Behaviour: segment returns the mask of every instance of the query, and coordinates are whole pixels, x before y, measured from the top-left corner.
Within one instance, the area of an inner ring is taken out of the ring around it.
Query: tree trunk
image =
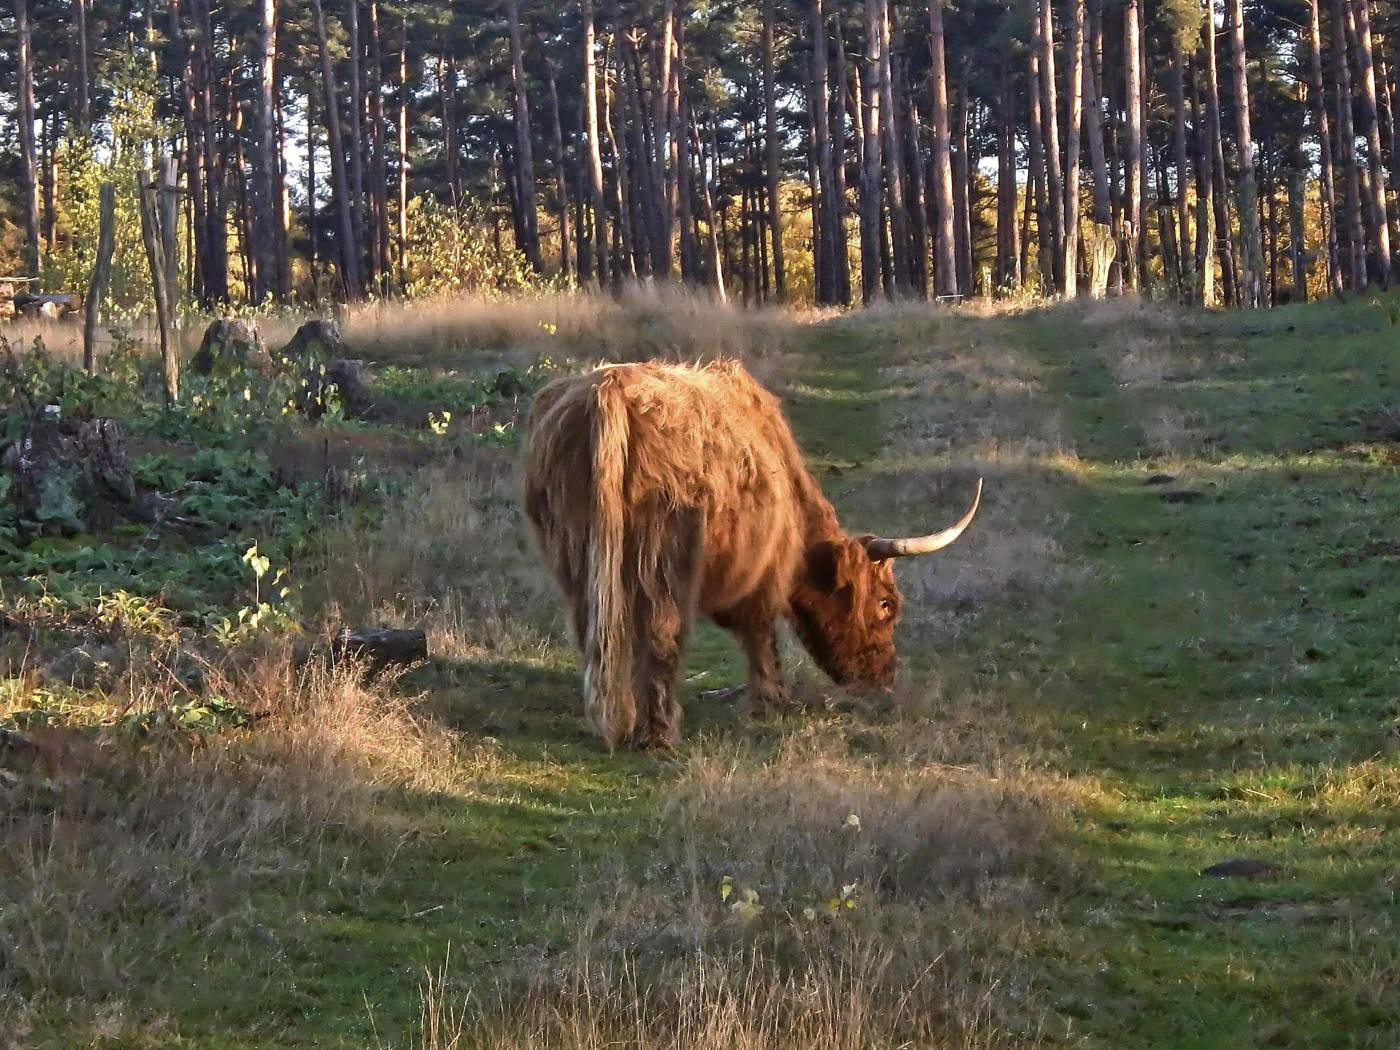
[[[137,186],[143,241],[147,258],[158,322],[166,404],[171,407],[178,399],[180,362],[179,348],[175,333],[171,290],[167,283],[167,270],[164,254],[165,238],[162,233],[157,189],[149,169],[138,171]]]
[[[360,38],[358,16],[360,0],[348,0],[346,5],[348,45],[348,71],[349,89],[347,102],[350,118],[349,169],[351,210],[353,219],[354,237],[351,247],[356,257],[356,284],[360,283],[362,272],[364,280],[372,282],[375,269],[372,246],[367,252],[365,239],[368,232],[365,220],[364,152],[366,143],[363,127],[363,114],[365,102],[361,81],[362,48]]]
[[[954,237],[958,291],[964,297],[973,293],[971,228],[971,166],[969,154],[969,106],[967,82],[967,62],[964,58],[961,70],[960,83],[956,84],[952,113],[952,146]]]
[[[86,136],[91,126],[90,50],[88,24],[88,10],[91,0],[72,0],[75,60],[74,67],[73,89],[75,97],[71,100],[73,119],[79,135]]]
[[[213,29],[208,0],[191,0],[190,8],[196,35],[194,46],[195,81],[195,103],[202,147],[205,233],[203,239],[204,253],[200,266],[203,300],[207,304],[227,301],[229,296],[227,236],[227,185],[224,152],[220,147],[216,115],[216,70],[213,49]]]
[[[1039,52],[1039,78],[1042,152],[1045,167],[1047,200],[1050,225],[1051,274],[1056,294],[1064,295],[1067,286],[1064,270],[1065,214],[1064,188],[1058,125],[1058,107],[1055,70],[1053,22],[1050,0],[1031,0],[1034,26],[1034,46]]]
[[[812,0],[810,9],[811,57],[809,104],[812,111],[812,137],[816,159],[817,191],[813,197],[814,223],[817,235],[814,241],[814,296],[818,306],[836,302],[835,256],[837,248],[832,232],[833,183],[834,177],[831,140],[830,79],[827,50],[828,42],[822,0]]]
[[[307,201],[307,228],[310,256],[308,263],[312,302],[319,303],[321,296],[321,263],[318,194],[318,151],[316,91],[314,74],[307,71],[304,87],[306,98],[306,120],[305,124],[307,169],[305,189]]]
[[[334,68],[328,46],[322,0],[311,0],[320,63],[332,175],[334,201],[338,218],[341,282],[345,296],[349,299],[359,298],[360,290],[359,260],[351,191],[347,175],[346,152],[342,134],[339,103],[336,96]],[[358,103],[352,96],[351,102],[352,110]]]
[[[1391,276],[1390,242],[1386,198],[1387,176],[1381,142],[1369,7],[1369,0],[1350,0],[1352,17],[1355,25],[1355,39],[1363,116],[1367,143],[1369,204],[1374,232],[1375,274],[1382,287],[1389,287]]]
[[[369,21],[368,26],[371,81],[369,95],[372,147],[372,181],[371,185],[373,234],[371,240],[373,252],[373,270],[381,294],[387,294],[390,289],[392,267],[390,241],[388,194],[388,136],[384,97],[385,81],[379,0],[370,0],[368,7]]]
[[[910,224],[910,266],[914,291],[924,300],[929,296],[927,205],[927,197],[923,158],[919,135],[920,122],[916,102],[907,82],[907,61],[902,55],[893,68],[895,74],[894,95],[896,102],[895,116],[900,130],[901,157],[908,175],[905,208]]]
[[[1078,295],[1078,256],[1080,225],[1080,186],[1081,136],[1084,86],[1085,10],[1084,0],[1071,0],[1071,38],[1068,45],[1066,83],[1066,141],[1064,183],[1062,262],[1063,281],[1061,292],[1068,299]],[[1049,0],[1045,0],[1048,21]]]
[[[26,271],[31,276],[39,276],[43,262],[40,235],[41,231],[39,209],[39,176],[35,134],[35,111],[34,78],[31,27],[28,10],[28,0],[14,0],[17,44],[16,61],[17,79],[16,86],[18,134],[22,175],[22,208],[25,237]]]
[[[397,273],[400,292],[405,290],[407,283],[407,262],[409,183],[411,168],[408,131],[409,121],[409,98],[407,44],[408,27],[406,19],[401,19],[400,32],[398,74],[396,86],[398,98],[397,117]]]
[[[566,280],[571,279],[571,245],[570,214],[565,169],[562,124],[557,86],[553,65],[545,48],[545,39],[541,36],[540,61],[544,72],[550,107],[554,178],[554,191],[560,238],[560,275]]]
[[[252,294],[253,302],[285,298],[280,287],[277,245],[280,239],[279,220],[281,211],[277,197],[277,158],[275,117],[277,82],[273,64],[277,54],[277,0],[258,0],[258,30],[253,38],[252,62],[256,75],[253,97],[253,139],[252,158],[253,180],[253,257]]]
[[[861,176],[861,247],[862,303],[868,305],[881,295],[881,269],[880,262],[883,225],[880,111],[883,23],[887,0],[865,0],[865,62],[862,71],[862,110],[864,117]]]
[[[1215,41],[1217,29],[1212,12],[1207,11],[1207,31],[1203,37],[1205,42],[1208,121],[1212,155],[1211,169],[1214,176],[1215,234],[1226,301],[1236,305],[1240,302],[1239,290],[1233,255],[1228,193],[1224,160],[1219,84]]]
[[[1355,136],[1353,124],[1353,99],[1347,48],[1347,16],[1343,0],[1332,0],[1332,51],[1337,113],[1338,162],[1342,165],[1346,184],[1345,201],[1346,223],[1338,229],[1345,229],[1345,267],[1348,287],[1358,291],[1366,285],[1365,242],[1361,211],[1361,187],[1355,147]]]
[[[1043,131],[1044,125],[1040,113],[1043,95],[1039,85],[1041,73],[1039,47],[1032,46],[1027,55],[1028,142],[1027,207],[1032,207],[1036,222],[1037,269],[1040,277],[1040,290],[1044,295],[1053,289],[1053,259],[1054,249],[1050,216],[1046,191]]]
[[[1124,9],[1124,47],[1125,177],[1124,242],[1120,250],[1121,263],[1124,269],[1125,285],[1134,291],[1140,287],[1141,279],[1138,266],[1143,236],[1143,202],[1142,198],[1143,130],[1141,123],[1143,68],[1140,47],[1140,0],[1128,0]]]
[[[102,303],[109,281],[115,239],[115,188],[111,182],[105,182],[100,185],[99,198],[99,238],[94,268],[84,307],[84,367],[89,375],[95,374],[97,365],[96,356],[97,328],[100,320]]]
[[[1188,188],[1190,177],[1187,140],[1183,60],[1181,49],[1173,40],[1171,45],[1170,86],[1172,107],[1174,112],[1173,141],[1176,182],[1175,198],[1177,245],[1180,274],[1179,296],[1183,302],[1192,302],[1195,279],[1194,270],[1194,256],[1191,239],[1191,219]]]
[[[1231,27],[1232,78],[1235,98],[1236,140],[1239,162],[1238,190],[1242,260],[1242,306],[1257,307],[1262,305],[1263,296],[1262,271],[1263,263],[1258,210],[1258,191],[1256,181],[1250,118],[1242,0],[1226,0]]]
[[[1015,94],[1010,49],[1003,49],[999,60],[998,139],[997,212],[997,263],[996,282],[998,292],[1015,290],[1020,285],[1020,268],[1017,220],[1016,133]]]
[[[727,268],[725,264],[725,209],[721,206],[711,212],[711,226],[712,272],[718,297],[724,303],[728,297],[725,275]],[[712,111],[709,115],[709,134],[711,150],[711,183],[715,186],[719,185],[722,173],[722,156],[719,145],[717,116]],[[713,208],[709,188],[707,187],[707,207]]]
[[[1197,275],[1194,303],[1200,306],[1209,306],[1215,302],[1214,273],[1215,252],[1214,239],[1214,226],[1215,204],[1212,142],[1206,126],[1209,122],[1205,117],[1200,98],[1199,77],[1201,70],[1198,63],[1192,79],[1192,104],[1193,126],[1196,130],[1197,157],[1196,172],[1195,267]]]
[[[1339,251],[1339,232],[1330,122],[1326,102],[1322,69],[1319,0],[1309,0],[1309,73],[1308,96],[1319,149],[1321,203],[1326,234],[1327,270],[1328,285],[1334,295],[1341,295],[1343,287],[1342,269]]]
[[[190,231],[194,257],[191,273],[192,290],[201,303],[208,303],[205,275],[208,253],[207,237],[206,196],[204,185],[204,153],[198,112],[194,45],[182,22],[178,0],[169,0],[168,6],[170,38],[180,42],[179,60],[180,100],[185,139],[184,159],[192,216]],[[75,11],[86,4],[87,0],[74,0]],[[84,69],[81,78],[86,79],[87,73]],[[84,126],[78,130],[81,135],[84,131]],[[81,46],[86,51],[85,41]]]
[[[607,238],[607,207],[605,203],[597,102],[597,81],[595,59],[595,20],[592,0],[579,0],[583,29],[583,100],[587,151],[586,162],[593,219],[593,232],[597,282],[601,288],[608,283],[609,257]]]
[[[781,197],[781,149],[778,129],[774,64],[774,0],[763,0],[762,66],[765,119],[766,172],[769,203],[768,216],[775,290],[778,300],[784,299],[786,294],[786,272],[782,234]]]
[[[1108,225],[1113,222],[1103,124],[1103,86],[1099,80],[1094,59],[1093,34],[1086,34],[1082,49],[1084,112],[1084,122],[1093,183],[1093,221],[1098,224]]]
[[[633,194],[628,183],[628,162],[626,141],[621,133],[612,84],[616,80],[605,75],[603,89],[603,125],[608,137],[614,174],[613,185],[613,206],[617,217],[614,228],[618,250],[614,267],[619,277],[636,278],[636,228],[633,219],[634,210]],[[611,53],[616,56],[620,49],[613,46]],[[605,54],[605,69],[607,64],[607,55]]]
[[[1292,169],[1289,173],[1288,194],[1290,236],[1290,258],[1292,274],[1292,302],[1304,302],[1308,299],[1307,276],[1304,259],[1305,251],[1305,219],[1304,215],[1307,173],[1310,163],[1300,138],[1295,151]]]
[[[847,207],[847,99],[849,80],[842,24],[839,18],[834,21],[832,39],[835,57],[832,76],[838,104],[830,106],[829,147],[833,156],[830,187],[831,205],[827,220],[833,247],[836,302],[848,306],[852,301],[851,273],[846,231]],[[855,109],[856,96],[852,93],[850,97]]]
[[[914,287],[909,228],[899,120],[894,100],[894,85],[892,52],[894,48],[894,35],[891,28],[893,17],[886,0],[881,0],[885,7],[881,20],[880,99],[883,166],[885,170],[886,207],[889,217],[894,293],[902,298],[910,295]]]
[[[955,247],[953,184],[951,161],[951,143],[943,15],[943,0],[929,0],[930,50],[931,54],[930,75],[931,121],[932,125],[931,172],[933,188],[933,263],[935,292],[940,297],[956,295],[958,290]],[[1010,102],[1009,93],[1010,73],[1007,69],[1003,83],[1007,86],[1006,102]]]
[[[656,46],[650,120],[647,119],[647,107],[643,104],[640,56],[637,60],[636,79],[638,129],[644,144],[649,137],[651,147],[647,152],[649,181],[648,185],[651,269],[654,275],[663,279],[671,278],[673,265],[673,228],[668,133],[672,100],[672,66],[676,21],[675,0],[664,0],[660,40]]]

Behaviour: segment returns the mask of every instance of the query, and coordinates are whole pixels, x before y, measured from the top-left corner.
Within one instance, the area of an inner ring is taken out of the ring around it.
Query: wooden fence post
[[[114,248],[115,220],[115,188],[111,182],[101,183],[99,205],[100,217],[97,255],[85,305],[83,337],[85,370],[91,375],[96,373],[96,332],[99,321],[102,301],[108,284]]]
[[[143,168],[137,176],[143,239],[151,275],[159,329],[164,376],[166,405],[173,405],[178,399],[179,363],[179,348],[173,328],[173,315],[165,256],[165,238],[161,229],[161,211],[157,187],[149,170]]]
[[[167,301],[173,315],[178,311],[179,303],[178,198],[177,170],[175,156],[169,155],[162,158],[160,175],[159,192],[162,243],[164,251]]]

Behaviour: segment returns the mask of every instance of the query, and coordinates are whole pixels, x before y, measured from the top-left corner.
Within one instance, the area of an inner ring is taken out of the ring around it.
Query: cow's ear
[[[823,542],[810,547],[807,552],[805,571],[805,578],[808,585],[820,593],[829,594],[835,590],[837,585],[840,554],[840,549],[835,543]]]

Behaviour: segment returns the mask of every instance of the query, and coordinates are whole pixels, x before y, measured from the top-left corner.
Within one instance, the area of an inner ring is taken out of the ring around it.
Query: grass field
[[[1247,313],[1196,313],[1129,300],[1027,309],[885,307],[859,314],[743,313],[692,300],[638,297],[619,304],[558,300],[349,317],[346,336],[407,405],[457,407],[436,429],[404,412],[373,421],[172,424],[157,414],[132,423],[141,455],[185,459],[198,443],[230,456],[196,479],[241,508],[213,543],[121,535],[53,541],[11,563],[0,649],[0,723],[41,744],[37,756],[0,752],[0,1047],[745,1047],[1391,1047],[1400,1043],[1400,645],[1400,332],[1366,299]],[[939,556],[903,566],[902,680],[891,697],[843,696],[788,647],[802,713],[757,726],[697,693],[743,680],[742,661],[722,633],[701,629],[688,661],[685,738],[674,756],[606,755],[582,729],[575,659],[514,507],[515,397],[474,402],[475,377],[549,358],[548,372],[604,356],[693,358],[738,354],[782,396],[812,467],[852,530],[908,532],[952,518],[985,476],[984,510],[966,539]],[[312,639],[367,622],[427,627],[432,659],[387,681],[306,658]],[[238,555],[254,540],[297,589],[274,631],[218,633],[210,625],[251,601]],[[120,655],[110,673],[57,684],[52,662],[80,641]],[[1257,862],[1250,877],[1201,874],[1232,859]]]

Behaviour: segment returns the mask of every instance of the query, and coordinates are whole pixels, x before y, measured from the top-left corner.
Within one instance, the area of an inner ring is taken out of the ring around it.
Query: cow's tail
[[[590,724],[612,749],[632,734],[637,718],[631,671],[632,660],[629,594],[622,575],[626,544],[623,483],[629,444],[628,409],[617,378],[605,374],[594,387],[591,527],[588,542],[588,574],[587,621],[583,633],[585,711]]]

